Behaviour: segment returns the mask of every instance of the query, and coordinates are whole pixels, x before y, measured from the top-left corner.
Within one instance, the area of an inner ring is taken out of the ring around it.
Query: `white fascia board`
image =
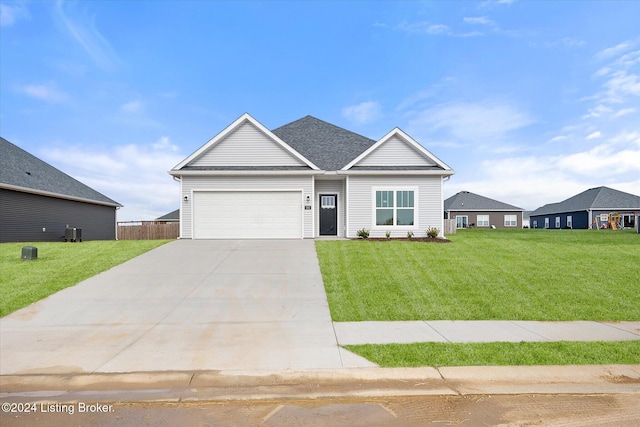
[[[450,170],[377,170],[373,169],[371,170],[344,170],[338,171],[338,174],[343,175],[366,175],[405,176],[409,175],[413,176],[417,175],[430,176],[447,176],[454,175],[456,171]]]
[[[524,210],[520,209],[466,209],[463,208],[459,209],[451,209],[446,212],[524,212]]]
[[[1,184],[0,188],[26,193],[56,198],[87,203],[119,208],[124,206],[116,202],[117,203],[112,203],[90,199],[74,196],[34,189],[6,184]]]
[[[272,139],[288,152],[314,170],[319,170],[319,168],[279,138],[250,115],[245,113],[202,146],[196,151],[174,167],[171,171],[176,171],[185,166],[215,145],[231,133],[244,122],[248,121]]]
[[[311,176],[324,174],[324,171],[314,170],[172,170],[168,172],[173,176],[179,177],[184,176],[228,176],[259,175],[272,176],[285,175],[289,176],[302,175],[306,175]]]
[[[435,162],[439,166],[446,170],[451,170],[451,168],[430,152],[398,127],[396,127],[359,156],[341,169],[343,170],[347,170],[354,166],[383,144],[388,140],[396,134],[415,149],[424,156]]]

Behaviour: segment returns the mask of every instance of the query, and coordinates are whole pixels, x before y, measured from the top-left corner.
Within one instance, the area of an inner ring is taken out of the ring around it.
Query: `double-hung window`
[[[375,190],[375,226],[412,226],[415,222],[415,190]]]
[[[477,215],[477,221],[476,223],[477,227],[489,227],[489,215]]]
[[[507,227],[516,227],[517,225],[517,215],[504,215],[504,225]]]

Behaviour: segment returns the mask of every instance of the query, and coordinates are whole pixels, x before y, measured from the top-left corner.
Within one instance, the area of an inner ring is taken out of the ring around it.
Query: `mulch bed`
[[[365,239],[357,238],[352,240],[358,240],[381,241],[408,241],[418,242],[441,243],[450,243],[451,240],[444,238],[419,237],[410,238],[403,238],[369,238]]]

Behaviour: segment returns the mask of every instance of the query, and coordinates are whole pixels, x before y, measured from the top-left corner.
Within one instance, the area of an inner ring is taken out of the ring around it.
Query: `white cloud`
[[[595,131],[585,137],[586,140],[590,140],[600,138],[602,135],[603,134],[599,131]]]
[[[55,8],[56,16],[63,27],[68,33],[83,49],[89,56],[97,66],[106,71],[112,71],[117,67],[120,61],[109,43],[103,36],[96,26],[96,15],[87,16],[85,12],[77,12],[75,9],[78,3],[70,3],[58,1]],[[85,5],[89,3],[81,3]]]
[[[141,112],[143,109],[143,105],[141,101],[137,100],[133,100],[133,101],[128,102],[120,106],[120,110],[123,112],[133,114]]]
[[[634,108],[623,108],[615,112],[614,117],[620,117],[625,116],[628,114],[632,114],[639,110],[637,110]]]
[[[449,33],[449,26],[442,24],[437,24],[431,23],[427,21],[421,21],[417,22],[411,23],[404,22],[399,25],[399,28],[404,31],[411,33],[441,34]]]
[[[443,131],[448,133],[455,139],[470,141],[486,140],[503,137],[510,132],[527,126],[535,122],[534,118],[528,114],[508,104],[494,101],[476,103],[455,103],[443,104],[420,111],[409,122],[410,129],[426,128],[432,131]]]
[[[565,140],[566,140],[569,138],[565,135],[560,135],[556,136],[547,141],[549,143],[554,143],[559,142]]]
[[[0,3],[0,26],[10,26],[14,24],[18,21],[22,19],[28,19],[30,16],[28,11],[26,8],[24,3],[15,3],[10,5],[5,3]]]
[[[118,220],[150,220],[176,209],[179,203],[178,185],[166,172],[185,157],[167,136],[162,136],[154,144],[132,144],[110,147],[102,149],[79,144],[71,144],[64,146],[57,144],[41,151],[40,157],[87,185],[125,206],[118,211]]]
[[[63,101],[68,98],[68,95],[64,92],[58,89],[56,84],[52,82],[39,84],[28,84],[18,88],[19,91],[33,98],[52,103],[58,103]]]
[[[370,122],[380,117],[382,109],[380,103],[373,101],[367,101],[359,104],[343,108],[342,113],[344,117],[353,122],[361,124]]]
[[[484,16],[479,16],[481,17],[464,17],[463,20],[466,23],[471,24],[484,25],[491,26],[495,26],[495,22],[488,18]]]
[[[403,22],[397,27],[402,31],[409,33],[416,34],[438,35],[463,38],[482,36],[485,34],[479,31],[467,32],[459,32],[452,30],[449,26],[444,24],[432,23],[428,21],[420,21],[411,23]]]
[[[162,136],[157,142],[152,145],[152,146],[155,150],[164,151],[172,151],[174,152],[178,150],[177,146],[171,143],[169,137],[165,136]]]
[[[596,53],[595,58],[599,60],[606,60],[613,57],[617,56],[633,47],[633,41],[625,41],[615,46],[601,50],[600,52]]]

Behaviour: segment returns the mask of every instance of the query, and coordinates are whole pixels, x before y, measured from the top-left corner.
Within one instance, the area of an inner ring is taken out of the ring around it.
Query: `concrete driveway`
[[[373,366],[369,361],[339,348],[331,320],[313,241],[306,240],[250,241],[220,240],[181,240],[167,244],[5,317],[0,320],[0,374],[161,371],[170,370],[255,370],[314,369]]]

